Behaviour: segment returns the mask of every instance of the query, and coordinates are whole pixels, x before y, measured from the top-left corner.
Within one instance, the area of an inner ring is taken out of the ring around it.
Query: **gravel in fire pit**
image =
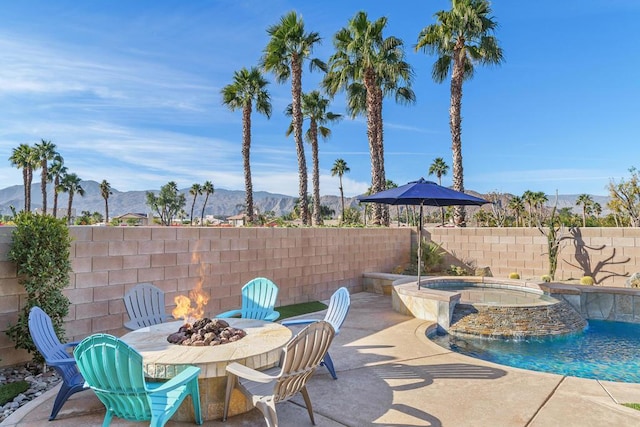
[[[195,346],[214,346],[237,341],[246,336],[246,332],[244,330],[231,327],[227,322],[221,319],[215,319],[203,318],[196,321],[192,324],[187,323],[180,327],[178,332],[172,334],[167,337],[167,341],[173,344]]]

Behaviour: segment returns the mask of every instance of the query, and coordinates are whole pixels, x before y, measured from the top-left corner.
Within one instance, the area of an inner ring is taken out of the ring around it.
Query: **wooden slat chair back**
[[[114,416],[131,421],[150,421],[150,426],[163,426],[177,410],[186,396],[190,395],[193,401],[195,422],[202,425],[202,421],[197,378],[201,368],[189,365],[179,374],[166,382],[146,382],[144,374],[142,357],[138,352],[123,341],[109,334],[94,334],[81,341],[74,351],[78,366],[90,388],[93,389],[99,399],[107,407],[103,427],[109,426]]]
[[[340,329],[346,319],[350,306],[350,295],[348,291],[345,287],[341,287],[332,294],[324,320],[330,323],[333,327],[336,335],[339,334]],[[337,376],[333,362],[329,352],[328,351],[320,364],[327,368],[333,379],[337,379]],[[317,321],[317,319],[295,319],[283,321],[282,324],[286,326],[301,325],[308,324]]]
[[[277,426],[278,422],[275,404],[288,400],[300,391],[305,402],[311,422],[315,425],[311,401],[305,384],[313,374],[324,357],[330,345],[335,333],[330,323],[325,321],[317,321],[307,326],[294,337],[285,347],[282,354],[280,367],[263,372],[254,370],[238,363],[233,363],[227,366],[228,377],[223,420],[227,418],[231,394],[234,388],[238,388],[262,413],[268,426]]]
[[[135,330],[144,327],[162,323],[171,317],[166,314],[165,307],[165,299],[163,291],[150,283],[142,283],[137,285],[126,293],[124,299],[126,310],[129,316],[130,320],[123,325],[128,329]]]
[[[84,384],[84,380],[77,367],[76,362],[69,350],[79,343],[73,342],[62,344],[56,334],[54,327],[50,317],[39,306],[33,306],[29,313],[28,325],[31,337],[38,351],[44,358],[47,364],[56,370],[62,381],[61,387],[56,397],[51,414],[49,418],[50,421],[55,419],[63,405],[72,394],[87,389]]]
[[[224,312],[213,317],[220,318],[225,318],[239,316],[243,318],[273,321],[277,319],[280,315],[274,308],[277,300],[278,292],[278,287],[270,280],[266,278],[255,278],[243,286],[242,291],[242,299],[241,308]]]

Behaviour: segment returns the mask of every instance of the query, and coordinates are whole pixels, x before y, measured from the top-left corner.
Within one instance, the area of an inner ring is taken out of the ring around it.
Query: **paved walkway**
[[[401,315],[392,311],[390,297],[366,293],[352,295],[352,306],[344,326],[332,345],[331,353],[340,377],[334,381],[323,367],[318,371],[308,385],[317,425],[323,427],[348,426],[496,426],[501,427],[640,426],[640,412],[618,405],[625,402],[640,402],[640,385],[595,381],[522,370],[480,361],[445,350],[425,339],[425,330],[431,323]],[[90,391],[74,395],[65,405],[54,422],[47,421],[56,393],[57,387],[13,414],[0,425],[4,427],[81,427],[100,426],[104,415],[104,408]],[[294,400],[277,405],[281,427],[311,425],[299,395]],[[231,418],[226,422],[206,422],[206,426],[260,426],[265,424],[257,410]],[[141,426],[146,424],[127,422],[114,418],[112,426]],[[195,424],[168,422],[167,427],[187,426]]]

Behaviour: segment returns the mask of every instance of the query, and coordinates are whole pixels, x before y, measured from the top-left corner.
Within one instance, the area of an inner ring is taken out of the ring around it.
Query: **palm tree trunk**
[[[67,224],[70,225],[71,225],[71,213],[73,197],[73,191],[69,191],[68,205],[67,220]]]
[[[105,225],[108,225],[109,221],[109,215],[108,202],[108,198],[105,198]]]
[[[376,109],[375,72],[368,68],[365,72],[364,84],[366,89],[367,121],[367,132],[369,144],[371,161],[371,193],[374,194],[384,189],[380,185],[380,178],[381,168],[379,163],[380,159],[378,154],[377,145],[378,138],[377,133],[379,129],[376,125],[377,116]],[[372,224],[377,225],[382,224],[382,205],[375,203],[373,205],[373,215]]]
[[[41,173],[41,183],[42,203],[43,207],[42,211],[46,216],[47,210],[47,164],[46,160],[41,163],[42,172]]]
[[[384,161],[384,154],[382,109],[383,101],[382,92],[380,88],[376,86],[376,114],[377,138],[376,145],[379,165],[380,169],[379,178],[380,182],[379,183],[380,191],[386,190],[386,177]],[[381,205],[382,225],[389,226],[390,222],[389,205]]]
[[[300,58],[296,57],[291,59],[292,81],[292,114],[294,133],[294,138],[297,152],[299,173],[299,184],[300,212],[303,225],[310,225],[310,216],[308,206],[307,193],[308,181],[305,154],[304,150],[302,130],[303,117],[301,109],[301,79],[302,75],[301,62]]]
[[[245,186],[245,203],[247,219],[250,224],[253,224],[254,220],[253,194],[250,161],[251,131],[251,121],[252,103],[246,103],[243,107],[243,141],[242,150]]]
[[[312,173],[313,195],[313,217],[315,225],[322,225],[323,221],[322,220],[320,204],[319,160],[318,147],[318,127],[316,121],[312,119],[310,125],[312,152],[312,157],[313,169]]]
[[[52,214],[55,219],[57,216],[58,194],[59,181],[59,177],[57,174],[54,179],[54,183],[53,202],[53,209]]]
[[[201,224],[199,225],[203,226],[204,224],[204,214],[206,206],[208,202],[208,197],[209,199],[210,193],[208,192],[206,192],[205,201],[204,201],[202,210],[201,215]]]
[[[340,172],[339,177],[340,186],[339,188],[341,196],[341,207],[342,211],[340,223],[341,225],[344,221],[344,216],[345,210],[344,197],[342,181],[342,175]]]
[[[31,189],[33,177],[33,170],[31,166],[30,165],[27,169],[27,183],[25,191],[26,191],[25,210],[28,212],[32,211],[31,210]]]
[[[22,172],[23,174],[24,194],[25,201],[24,204],[24,210],[28,212],[28,189],[29,185],[28,174],[28,167],[25,165]]]
[[[465,42],[461,39],[458,39],[457,45],[454,49],[454,62],[451,83],[450,129],[452,137],[453,177],[453,188],[457,191],[464,192],[463,170],[462,157],[461,134],[461,115],[462,89],[464,73],[464,62],[465,58],[462,46]],[[455,206],[454,213],[454,222],[456,226],[465,226],[465,218],[466,214],[464,206]]]

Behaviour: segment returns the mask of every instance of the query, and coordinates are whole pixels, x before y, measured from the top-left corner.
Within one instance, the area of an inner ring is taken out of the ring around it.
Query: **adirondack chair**
[[[62,407],[69,397],[75,393],[87,389],[84,384],[84,379],[77,368],[75,360],[68,350],[79,344],[76,342],[71,342],[64,344],[60,342],[56,334],[50,317],[39,306],[33,306],[29,313],[28,325],[32,339],[37,349],[44,358],[47,365],[53,367],[62,379],[61,387],[56,397],[49,420],[54,420]]]
[[[198,379],[200,368],[193,366],[189,366],[176,376],[165,382],[146,382],[143,367],[143,358],[138,352],[123,341],[109,334],[94,334],[82,340],[74,350],[79,369],[88,384],[106,408],[103,427],[109,426],[114,415],[130,421],[139,421],[150,420],[150,426],[155,427],[163,426],[177,410],[187,395],[191,396],[194,410],[196,424],[202,424]]]
[[[134,330],[144,327],[162,323],[172,317],[165,313],[165,300],[163,291],[150,283],[142,283],[137,285],[126,293],[124,299],[125,306],[130,319],[124,325],[127,329]]]
[[[333,327],[336,335],[338,335],[341,327],[345,320],[349,310],[350,304],[350,296],[348,291],[345,287],[341,287],[332,294],[324,320],[330,323]],[[327,352],[321,364],[327,368],[334,380],[338,378],[329,352]],[[317,319],[294,319],[280,322],[283,326],[304,325],[317,321]]]
[[[241,309],[236,309],[224,312],[213,317],[219,318],[238,317],[245,318],[272,321],[276,320],[281,314],[274,309],[278,293],[278,288],[271,280],[264,278],[255,278],[242,287],[242,302]]]
[[[231,394],[235,388],[239,389],[255,407],[261,411],[268,427],[278,427],[278,422],[275,404],[288,400],[299,392],[302,394],[312,424],[315,425],[312,406],[306,387],[307,382],[314,372],[323,358],[334,336],[333,327],[327,321],[317,321],[307,326],[290,341],[283,350],[280,366],[263,372],[254,370],[236,362],[230,364],[226,367],[227,375],[227,384],[223,417],[224,422],[227,418]]]

